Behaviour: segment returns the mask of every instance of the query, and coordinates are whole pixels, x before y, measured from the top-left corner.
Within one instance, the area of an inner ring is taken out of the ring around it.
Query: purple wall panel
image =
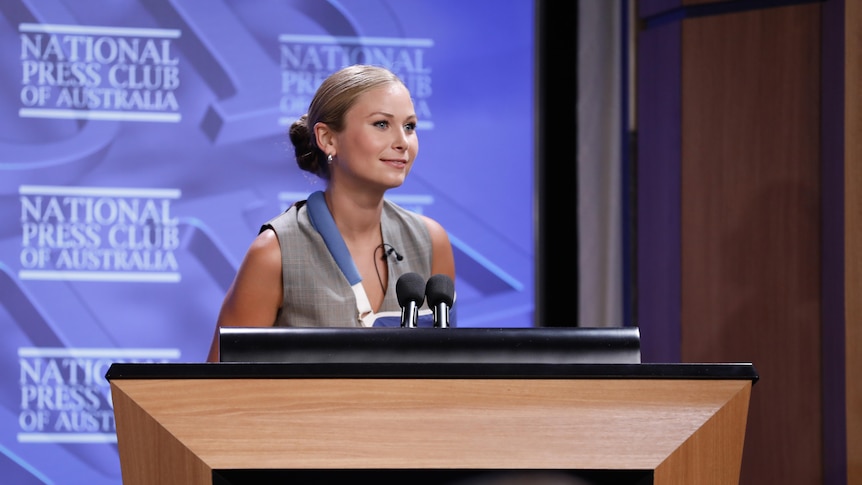
[[[637,176],[638,181],[637,202],[637,280],[638,296],[637,323],[641,329],[643,362],[678,362],[680,358],[680,172],[681,154],[680,23],[671,23],[640,32],[637,66],[639,70],[637,90],[638,135]]]

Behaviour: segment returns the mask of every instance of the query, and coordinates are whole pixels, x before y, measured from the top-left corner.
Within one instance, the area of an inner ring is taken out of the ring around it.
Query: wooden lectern
[[[111,384],[123,481],[125,485],[148,484],[328,483],[359,479],[377,483],[448,484],[476,476],[537,471],[569,474],[580,483],[685,484],[738,484],[750,394],[758,377],[752,364],[689,364],[411,363],[219,363],[113,364],[106,375]]]

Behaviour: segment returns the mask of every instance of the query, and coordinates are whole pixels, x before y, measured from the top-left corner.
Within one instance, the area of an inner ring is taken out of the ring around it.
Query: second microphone
[[[426,281],[417,273],[404,273],[396,283],[396,290],[397,298],[402,310],[401,321],[401,327],[408,328],[417,328],[419,310],[426,298],[433,315],[433,326],[439,328],[450,328],[450,310],[454,302],[454,283],[450,277],[444,274],[435,274]]]

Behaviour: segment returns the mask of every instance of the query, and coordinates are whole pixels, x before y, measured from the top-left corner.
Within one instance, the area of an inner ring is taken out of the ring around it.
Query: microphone
[[[384,248],[384,252],[381,259],[384,260],[393,254],[396,256],[396,261],[401,261],[405,258],[391,245],[387,243],[380,244]]]
[[[440,328],[449,328],[449,311],[453,303],[454,297],[454,283],[450,277],[444,274],[436,274],[430,277],[425,287],[425,295],[430,306],[433,312],[434,326]]]
[[[398,302],[402,309],[401,322],[401,327],[414,328],[417,326],[418,316],[418,310],[425,298],[424,292],[425,288],[425,284],[424,280],[419,274],[411,272],[401,275],[396,283],[396,293]]]

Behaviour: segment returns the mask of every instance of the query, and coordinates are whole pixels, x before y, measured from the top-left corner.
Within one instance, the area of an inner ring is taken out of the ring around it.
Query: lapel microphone
[[[381,257],[382,260],[384,260],[388,257],[394,254],[397,261],[401,261],[405,258],[391,245],[387,243],[384,243],[380,245],[383,247],[384,251]]]

